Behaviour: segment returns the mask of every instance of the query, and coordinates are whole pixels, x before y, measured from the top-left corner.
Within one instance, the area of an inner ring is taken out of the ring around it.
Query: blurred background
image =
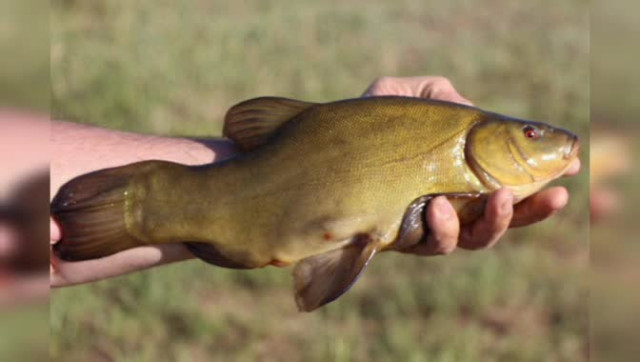
[[[397,254],[377,258],[352,290],[336,302],[309,315],[296,312],[289,269],[268,268],[255,271],[233,271],[191,261],[88,285],[54,290],[50,298],[51,358],[58,361],[243,361],[247,360],[370,361],[585,361],[588,355],[589,165],[589,8],[586,0],[484,1],[361,0],[289,1],[282,0],[206,1],[124,0],[96,1],[54,0],[51,4],[51,111],[54,118],[137,132],[181,136],[219,136],[223,115],[232,104],[253,97],[271,95],[320,102],[359,96],[374,79],[383,76],[442,75],[448,77],[462,94],[483,109],[563,126],[577,133],[583,143],[583,170],[578,176],[556,182],[570,188],[571,204],[554,217],[534,226],[509,231],[500,244],[486,252],[457,251],[446,257],[423,258]]]
[[[44,0],[0,0],[0,322],[0,361],[18,361],[45,360],[48,355],[49,315],[48,304],[49,292],[47,270],[49,255],[48,237],[49,189],[48,127],[49,81],[48,1]]]
[[[592,361],[635,361],[640,353],[637,335],[640,335],[640,315],[637,310],[640,303],[640,248],[638,242],[640,231],[636,207],[640,202],[640,194],[637,186],[640,179],[640,169],[637,161],[640,156],[640,150],[637,140],[640,135],[638,91],[640,87],[640,49],[636,36],[640,31],[639,6],[637,2],[627,0],[595,1],[592,7],[592,60],[591,107],[592,119],[591,196],[592,206],[598,206],[591,225],[591,351]]]

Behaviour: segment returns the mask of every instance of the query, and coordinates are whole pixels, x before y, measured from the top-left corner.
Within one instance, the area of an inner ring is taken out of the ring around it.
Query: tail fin
[[[62,260],[75,261],[93,259],[113,254],[142,244],[127,232],[125,222],[125,201],[128,195],[127,190],[132,177],[138,169],[135,165],[126,166],[98,171],[75,178],[64,185],[53,200],[51,204],[51,214],[61,228],[62,240],[54,246],[54,251]]]

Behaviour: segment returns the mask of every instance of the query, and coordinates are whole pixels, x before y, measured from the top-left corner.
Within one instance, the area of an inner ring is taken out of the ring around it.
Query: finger
[[[380,84],[380,83],[383,78],[382,78],[375,80],[365,91],[361,97],[372,97],[376,96],[391,95],[381,89]]]
[[[17,251],[19,243],[18,235],[14,227],[5,222],[0,222],[0,259],[10,258],[10,257],[14,256]]]
[[[53,244],[57,243],[61,238],[61,232],[59,227],[55,220],[52,218],[50,218],[50,243]]]
[[[581,166],[581,162],[580,159],[576,158],[570,165],[564,175],[565,176],[573,176],[577,174],[580,170]]]
[[[472,102],[461,96],[455,89],[452,84],[447,78],[439,76],[421,76],[419,77],[382,77],[372,83],[364,93],[363,97],[391,95],[427,98],[448,101],[473,106]]]
[[[510,227],[519,227],[529,225],[547,218],[567,205],[569,197],[568,191],[564,187],[556,186],[539,192],[525,199],[514,207],[514,215],[511,221]]]
[[[449,95],[444,95],[433,97],[433,99],[446,101],[465,105],[469,106],[473,106],[473,103],[467,99],[463,97],[458,94],[447,94]]]
[[[194,256],[181,244],[166,244],[164,245],[139,247],[127,250],[102,258],[90,260],[74,262],[65,262],[52,255],[51,263],[50,286],[57,287],[86,283],[121,275],[150,268],[156,266],[192,258]]]
[[[420,84],[415,80],[419,77],[381,77],[374,81],[367,89],[364,93],[363,97],[381,96],[392,95],[398,96],[417,97],[419,93]]]
[[[463,228],[458,246],[463,248],[472,250],[489,248],[495,244],[508,228],[513,215],[513,193],[509,190],[504,188],[497,191],[488,198],[483,217],[472,224]]]
[[[440,196],[433,199],[427,207],[426,216],[426,220],[429,230],[429,234],[426,241],[415,245],[404,250],[404,252],[421,255],[443,255],[448,254],[454,251],[456,247],[459,233],[459,222],[456,212],[452,206],[444,196]]]
[[[449,201],[443,196],[438,196],[428,206],[426,215],[427,223],[430,231],[425,246],[430,255],[442,254],[446,255],[454,251],[457,246],[460,228],[460,224],[455,210]]]
[[[59,226],[54,219],[50,217],[50,243],[51,245],[55,244],[60,241],[61,237],[61,231]],[[58,261],[53,252],[53,250],[50,250],[50,283],[56,274],[57,265]]]
[[[50,249],[50,285],[53,286],[53,282],[56,274],[57,264],[58,264],[58,260],[54,253],[52,249]]]
[[[441,100],[473,106],[473,103],[460,95],[454,87],[449,79],[442,77],[426,77],[417,80],[418,84],[419,96],[423,98]]]

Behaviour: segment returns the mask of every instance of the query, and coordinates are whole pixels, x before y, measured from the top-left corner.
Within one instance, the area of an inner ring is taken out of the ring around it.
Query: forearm
[[[96,170],[124,165],[145,160],[162,160],[191,165],[210,163],[229,157],[235,152],[233,145],[230,141],[219,139],[213,139],[204,141],[185,138],[163,137],[122,132],[98,127],[59,121],[53,121],[51,125],[52,152],[51,159],[51,196],[53,197],[61,185],[75,177]]]
[[[52,149],[51,166],[51,198],[55,195],[62,184],[77,176],[96,170],[124,165],[145,160],[165,160],[190,165],[204,164],[219,161],[235,154],[234,145],[229,141],[221,139],[199,140],[143,135],[110,130],[97,127],[64,122],[54,121],[51,126]],[[168,244],[166,245],[141,247],[127,250],[104,258],[70,263],[64,262],[51,255],[51,286],[64,286],[95,281],[194,257],[180,244]],[[64,234],[52,220],[51,225],[51,241],[55,244]]]

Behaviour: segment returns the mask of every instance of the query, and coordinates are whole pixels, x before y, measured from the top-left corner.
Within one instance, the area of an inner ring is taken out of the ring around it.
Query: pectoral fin
[[[376,243],[368,236],[358,236],[353,243],[341,249],[335,250],[319,255],[304,259],[298,263],[293,271],[296,303],[300,311],[312,311],[324,305],[333,301],[343,294],[354,284],[378,249]]]
[[[407,207],[401,225],[396,241],[392,244],[391,249],[400,250],[425,241],[430,229],[426,223],[426,212],[427,206],[434,197],[441,196],[445,196],[451,202],[458,213],[458,216],[462,224],[466,224],[470,220],[481,214],[487,196],[479,193],[444,193],[440,194],[432,194],[422,196],[416,199]]]
[[[418,243],[428,234],[428,227],[425,222],[425,217],[426,207],[434,195],[427,195],[418,198],[410,204],[405,212],[396,242],[393,244],[393,248],[399,250]]]
[[[280,127],[300,113],[314,105],[316,103],[312,103],[277,97],[261,97],[242,102],[230,108],[226,115],[223,134],[236,142],[242,150],[247,151],[254,149],[266,143]]]

